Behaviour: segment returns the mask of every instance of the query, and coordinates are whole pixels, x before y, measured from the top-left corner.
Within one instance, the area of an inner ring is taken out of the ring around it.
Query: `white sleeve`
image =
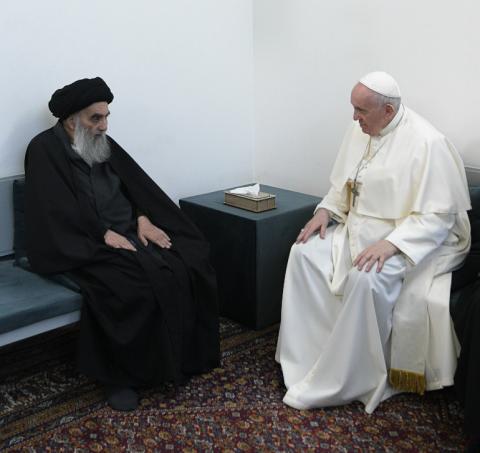
[[[455,214],[432,214],[412,214],[405,218],[386,239],[397,247],[415,265],[419,263],[430,253],[440,246],[447,238],[455,223]]]
[[[346,194],[339,192],[332,187],[331,187],[327,194],[317,206],[314,212],[314,214],[321,208],[325,208],[330,212],[331,218],[341,223],[345,223],[347,217],[349,206],[348,206]]]

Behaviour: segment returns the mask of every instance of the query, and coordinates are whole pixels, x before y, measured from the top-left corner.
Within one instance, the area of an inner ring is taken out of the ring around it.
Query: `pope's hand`
[[[307,242],[311,235],[318,231],[321,238],[324,239],[327,227],[330,220],[330,215],[328,210],[324,208],[320,208],[311,219],[300,232],[296,240],[296,243]]]
[[[171,241],[168,235],[161,229],[152,224],[146,216],[143,215],[137,218],[137,232],[138,236],[142,243],[146,246],[148,245],[148,241],[152,242],[156,244],[162,248],[171,248]]]
[[[399,252],[399,249],[393,244],[386,240],[381,240],[368,247],[359,254],[353,262],[353,266],[357,266],[358,270],[362,270],[365,265],[365,271],[368,273],[375,263],[378,262],[376,271],[381,272],[384,264],[388,259]]]
[[[110,247],[117,249],[123,249],[132,251],[136,251],[136,249],[128,239],[121,235],[111,230],[107,230],[104,236],[105,244]]]

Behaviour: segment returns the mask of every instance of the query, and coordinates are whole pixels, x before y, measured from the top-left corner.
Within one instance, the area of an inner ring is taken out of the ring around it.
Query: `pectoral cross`
[[[360,194],[356,181],[353,181],[351,185],[351,192],[353,196],[352,202],[352,206],[355,206],[356,199]]]

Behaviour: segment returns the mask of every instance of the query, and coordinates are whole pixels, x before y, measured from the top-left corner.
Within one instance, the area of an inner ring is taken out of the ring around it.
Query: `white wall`
[[[23,158],[26,146],[33,136],[55,123],[46,106],[54,90],[79,78],[101,75],[110,86],[116,98],[111,105],[110,133],[174,199],[181,197],[251,181],[253,176],[253,87],[252,2],[241,0],[142,0],[130,1],[58,0],[3,2],[0,17],[0,177],[23,173]]]
[[[22,173],[24,149],[32,136],[55,123],[46,106],[53,90],[78,78],[102,75],[115,93],[109,131],[174,199],[255,180],[265,183],[321,195],[328,189],[328,176],[346,125],[351,119],[349,93],[359,75],[379,68],[392,72],[402,87],[405,103],[425,116],[454,142],[468,164],[480,165],[479,119],[477,113],[480,72],[477,51],[480,47],[480,32],[476,22],[480,12],[477,0],[404,0],[400,1],[312,0],[138,0],[134,2],[81,0],[21,0],[3,3],[0,18],[0,177]]]
[[[359,76],[373,70],[385,70],[394,75],[401,87],[405,104],[424,116],[453,141],[467,164],[480,166],[480,121],[478,112],[480,72],[478,52],[480,45],[480,4],[475,0],[404,0],[400,1],[372,0],[361,2],[354,0],[338,0],[331,2],[316,0],[254,0],[255,100],[256,104],[255,165],[256,178],[262,182],[320,195],[324,194],[329,186],[328,177],[339,145],[346,127],[351,118],[350,91]]]

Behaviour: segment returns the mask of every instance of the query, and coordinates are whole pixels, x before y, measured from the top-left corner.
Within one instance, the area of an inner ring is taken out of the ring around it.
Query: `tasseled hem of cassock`
[[[390,383],[395,389],[407,392],[417,393],[421,395],[425,393],[426,384],[425,375],[423,374],[405,370],[395,369],[390,369],[389,374],[389,379]]]

